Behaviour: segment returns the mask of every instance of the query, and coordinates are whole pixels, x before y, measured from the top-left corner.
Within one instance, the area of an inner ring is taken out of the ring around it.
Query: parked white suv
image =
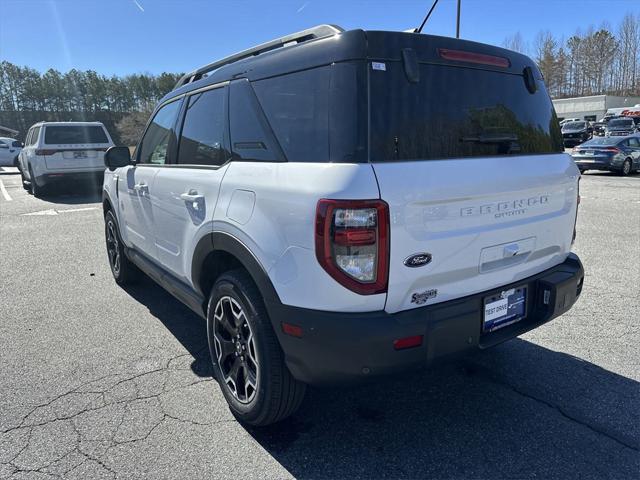
[[[21,151],[22,147],[22,143],[16,139],[5,137],[0,137],[0,167],[7,166],[17,166],[17,160],[18,156]]]
[[[207,320],[209,345],[216,377],[233,412],[245,423],[264,426],[290,415],[301,403],[306,384],[333,384],[404,371],[472,350],[490,347],[541,325],[567,311],[580,295],[584,274],[579,258],[570,252],[575,232],[580,173],[569,155],[564,154],[559,124],[539,71],[528,57],[503,49],[467,41],[409,33],[340,30],[332,26],[320,26],[261,45],[186,74],[156,108],[132,159],[124,146],[107,151],[103,200],[108,258],[116,282],[126,284],[141,270]]]
[[[27,133],[24,147],[18,158],[24,187],[38,197],[51,183],[69,185],[80,182],[102,183],[104,170],[104,152],[114,144],[108,132],[101,122],[41,122],[32,126]]]

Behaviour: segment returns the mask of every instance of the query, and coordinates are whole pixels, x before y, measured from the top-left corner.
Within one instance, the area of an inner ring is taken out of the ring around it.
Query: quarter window
[[[226,88],[218,88],[193,95],[189,97],[179,145],[178,164],[205,165],[221,165],[227,161],[230,156],[224,145],[225,129],[225,118]]]
[[[30,145],[34,145],[37,144],[40,131],[40,128],[42,127],[35,127],[33,130],[31,138]]]
[[[230,107],[229,111],[232,148],[234,159],[249,161],[272,161],[283,160],[280,150],[273,138],[266,120],[255,95],[247,80],[241,80],[231,84],[230,91]]]
[[[640,142],[638,139],[638,138],[633,137],[628,139],[628,143],[630,147],[636,148],[640,147]]]
[[[140,153],[138,159],[139,163],[148,164],[155,164],[162,165],[166,163],[174,124],[179,112],[181,103],[180,101],[174,101],[164,106],[156,113],[143,138],[140,147]]]
[[[328,116],[330,73],[329,66],[253,82],[253,86],[268,119],[289,162],[327,162],[329,158],[329,120]]]

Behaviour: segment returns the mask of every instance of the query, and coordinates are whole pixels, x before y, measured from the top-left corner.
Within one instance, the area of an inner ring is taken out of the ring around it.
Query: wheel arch
[[[248,247],[233,235],[223,232],[213,232],[201,238],[195,248],[192,261],[191,278],[195,288],[208,302],[208,296],[217,277],[224,272],[238,268],[245,269],[256,285],[265,303],[281,302],[279,297],[265,269]]]

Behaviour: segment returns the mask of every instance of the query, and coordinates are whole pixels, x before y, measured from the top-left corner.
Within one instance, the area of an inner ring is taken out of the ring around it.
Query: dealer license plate
[[[483,332],[490,332],[512,324],[521,320],[525,317],[526,309],[526,287],[519,287],[502,292],[485,298],[484,305]]]

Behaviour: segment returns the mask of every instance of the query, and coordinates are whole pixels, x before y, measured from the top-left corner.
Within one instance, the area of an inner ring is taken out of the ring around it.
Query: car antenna
[[[414,30],[414,33],[421,33],[421,30],[422,32],[424,26],[428,20],[437,4],[439,0],[434,0],[434,2],[431,7],[429,11],[421,24],[418,28]]]

